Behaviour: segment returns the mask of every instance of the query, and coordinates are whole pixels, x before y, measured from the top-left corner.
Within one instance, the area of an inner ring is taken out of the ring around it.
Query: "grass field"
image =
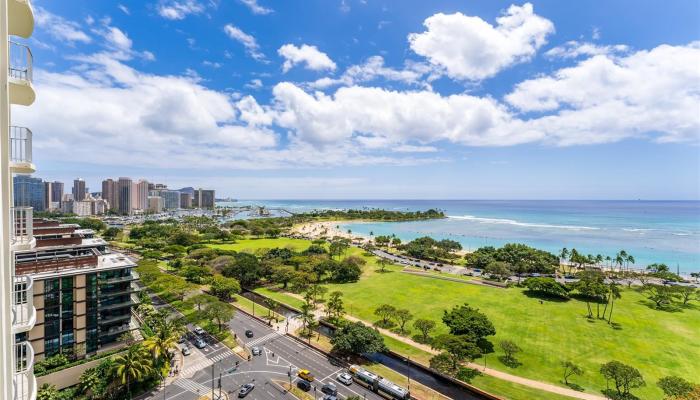
[[[516,356],[523,365],[511,369],[498,361],[499,352],[488,356],[488,366],[511,373],[560,385],[562,370],[560,362],[570,360],[580,365],[585,371],[584,376],[571,379],[585,388],[587,392],[598,393],[605,387],[605,382],[598,371],[601,364],[611,360],[618,360],[639,368],[648,385],[632,392],[644,399],[660,399],[663,395],[655,383],[660,378],[667,375],[677,375],[695,382],[700,374],[700,343],[697,339],[700,328],[700,307],[692,305],[679,312],[665,312],[649,308],[645,297],[633,290],[623,290],[621,300],[616,301],[613,321],[620,324],[614,327],[601,320],[587,321],[585,303],[577,300],[565,302],[543,302],[527,296],[518,288],[500,289],[420,277],[401,273],[399,267],[390,267],[390,272],[378,273],[371,257],[367,257],[370,261],[361,280],[355,284],[327,285],[331,291],[338,290],[343,291],[347,312],[368,322],[376,319],[373,313],[377,306],[384,303],[408,309],[418,318],[429,318],[440,323],[434,334],[445,333],[447,329],[439,322],[444,310],[465,303],[478,308],[488,316],[495,325],[498,334],[491,341],[497,345],[500,340],[508,339],[516,342],[524,351]],[[235,244],[240,249],[255,249],[259,243],[268,248],[290,245],[300,248],[307,247],[309,242],[275,239],[271,240],[248,240]],[[404,352],[420,357],[420,353],[397,341],[389,346],[403,348]],[[275,292],[275,298],[284,302],[293,302],[289,296]],[[480,377],[474,383],[485,382],[493,379]],[[498,388],[501,383],[490,382],[491,387]],[[358,249],[352,249],[357,255],[363,252]]]

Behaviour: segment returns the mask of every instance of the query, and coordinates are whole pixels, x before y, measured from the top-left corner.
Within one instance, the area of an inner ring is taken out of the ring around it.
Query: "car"
[[[323,397],[323,400],[338,400],[338,398],[336,396],[332,395],[327,395]]]
[[[182,354],[185,356],[187,356],[191,354],[190,348],[187,346],[183,346],[181,350]]]
[[[301,378],[309,382],[310,382],[314,381],[315,377],[314,376],[309,370],[302,369],[298,371],[297,375]]]
[[[324,394],[336,396],[338,391],[337,392],[337,387],[332,383],[327,383],[322,386],[321,390]]]
[[[342,383],[347,386],[351,385],[353,381],[351,375],[347,373],[341,373],[336,376],[336,380]]]
[[[194,342],[195,347],[199,348],[197,349],[202,349],[206,347],[206,343],[203,339],[199,338],[197,338]]]
[[[260,348],[256,346],[251,349],[252,355],[256,356],[261,355],[262,352]]]
[[[182,336],[178,339],[178,343],[181,344],[186,342],[187,340],[187,336],[184,335]]]
[[[308,381],[304,380],[301,380],[297,381],[297,387],[302,390],[306,392],[310,391],[312,386],[311,385]]]
[[[197,335],[203,335],[205,333],[204,329],[198,326],[195,326],[193,330]]]
[[[255,335],[254,334],[252,330],[246,330],[245,332],[245,336],[249,338],[251,338]]]
[[[239,390],[238,395],[239,398],[242,398],[246,396],[254,389],[255,385],[252,383],[247,383],[242,386]]]

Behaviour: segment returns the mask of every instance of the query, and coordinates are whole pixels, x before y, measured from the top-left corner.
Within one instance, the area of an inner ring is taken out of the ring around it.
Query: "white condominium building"
[[[13,126],[9,105],[29,106],[34,102],[35,94],[32,84],[32,52],[21,40],[31,37],[34,27],[34,17],[32,8],[29,0],[0,0],[0,72],[0,116],[0,318],[0,399],[25,400],[35,400],[37,391],[36,380],[33,372],[34,350],[29,341],[28,333],[35,325],[37,313],[33,303],[33,278],[29,275],[17,276],[15,272],[15,252],[29,250],[37,246],[33,234],[32,207],[14,207],[12,178],[13,174],[27,174],[35,171],[32,161],[32,131],[27,127]]]

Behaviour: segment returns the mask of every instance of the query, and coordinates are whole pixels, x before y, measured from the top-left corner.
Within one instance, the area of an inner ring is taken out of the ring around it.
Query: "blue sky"
[[[29,43],[33,50],[37,101],[31,108],[13,108],[13,124],[30,126],[34,133],[34,155],[39,177],[67,181],[82,176],[94,191],[105,177],[132,176],[172,185],[214,187],[219,194],[241,198],[700,199],[700,6],[696,1],[652,2],[605,1],[563,2],[317,0],[297,1],[248,0],[34,1],[37,26]]]

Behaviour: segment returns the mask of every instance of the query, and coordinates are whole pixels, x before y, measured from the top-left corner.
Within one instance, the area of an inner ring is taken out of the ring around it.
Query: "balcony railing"
[[[15,263],[15,273],[18,275],[48,273],[57,273],[69,269],[97,268],[98,264],[98,258],[100,254],[96,249],[92,248],[74,252],[58,251],[47,251],[37,252],[29,257],[25,255],[16,258]]]
[[[36,380],[33,373],[34,353],[33,349],[30,343],[26,342],[15,343],[14,362],[14,374],[13,378],[14,390],[14,400],[33,400],[36,396]]]
[[[9,52],[10,56],[9,71],[9,77],[30,82],[33,80],[33,57],[30,48],[23,44],[12,41],[9,41]]]
[[[25,275],[23,276],[15,276],[13,280],[13,301],[12,305],[13,323],[13,329],[16,333],[25,332],[33,328],[36,318],[36,311],[33,302],[33,280],[31,276]]]
[[[32,207],[13,207],[12,210],[13,228],[11,233],[12,235],[12,245],[27,245],[31,243],[33,239],[33,211]]]
[[[10,150],[11,162],[18,163],[32,163],[32,131],[26,127],[12,126],[10,128]]]

